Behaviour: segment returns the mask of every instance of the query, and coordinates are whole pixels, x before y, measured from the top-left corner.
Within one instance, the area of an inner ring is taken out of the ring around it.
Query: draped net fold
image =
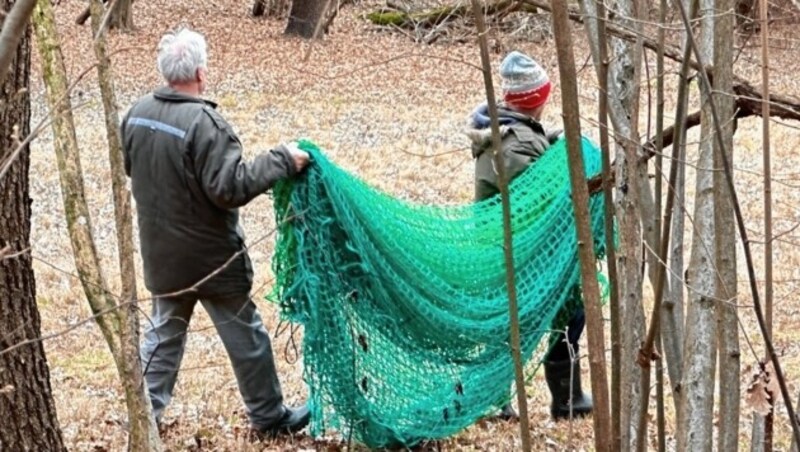
[[[280,304],[284,316],[304,326],[303,345],[304,378],[308,385],[314,435],[331,428],[373,447],[414,445],[423,440],[448,437],[508,402],[514,373],[509,344],[509,321],[500,196],[482,202],[450,206],[422,205],[403,201],[375,189],[330,161],[314,143],[302,140],[300,146],[313,158],[304,177],[277,185],[274,190],[278,235],[273,263],[277,283],[268,299]],[[529,361],[544,335],[550,331],[556,314],[572,299],[580,278],[574,216],[571,200],[566,144],[563,138],[510,184],[513,240],[523,359]],[[591,223],[597,256],[604,256],[603,194],[594,194],[590,200]],[[601,173],[600,151],[585,137],[581,147],[587,177]]]

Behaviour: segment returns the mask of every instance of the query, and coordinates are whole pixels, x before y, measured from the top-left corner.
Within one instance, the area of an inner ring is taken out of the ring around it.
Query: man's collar
[[[217,103],[194,96],[180,92],[168,86],[157,88],[153,93],[154,97],[160,100],[171,102],[182,102],[199,103],[207,105],[215,109],[217,108]]]

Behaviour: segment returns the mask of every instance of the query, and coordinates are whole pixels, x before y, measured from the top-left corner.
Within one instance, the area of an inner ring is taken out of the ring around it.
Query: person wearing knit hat
[[[552,84],[544,68],[532,58],[518,51],[512,51],[501,61],[500,72],[503,100],[498,106],[498,117],[501,128],[502,148],[509,180],[511,180],[539,158],[561,133],[560,129],[548,133],[540,122],[552,88]],[[476,201],[489,198],[499,193],[496,171],[493,165],[491,130],[487,103],[482,103],[469,115],[466,133],[472,142],[473,156],[476,160],[475,197]]]
[[[547,102],[552,85],[546,72],[535,60],[517,51],[513,51],[501,62],[500,71],[504,100],[507,104],[520,111],[533,111]]]
[[[500,126],[502,154],[509,182],[514,179],[546,152],[550,145],[560,138],[561,129],[546,131],[540,121],[552,89],[552,84],[545,69],[534,59],[518,51],[512,51],[502,61],[499,69],[503,96],[503,100],[498,106],[498,118]],[[560,335],[551,339],[551,348],[544,362],[546,380],[552,397],[551,415],[555,420],[569,418],[571,413],[578,416],[591,413],[593,407],[591,397],[581,390],[579,362],[569,357],[579,356],[578,342],[585,326],[585,320],[579,288],[556,317],[562,323],[553,326],[554,330],[565,330],[564,323],[568,332],[566,340]],[[475,174],[475,199],[480,202],[499,195],[497,175],[493,160],[491,126],[487,103],[482,103],[469,115],[466,133],[471,141],[472,154],[476,161]],[[502,410],[501,419],[512,419],[518,417],[508,403]]]

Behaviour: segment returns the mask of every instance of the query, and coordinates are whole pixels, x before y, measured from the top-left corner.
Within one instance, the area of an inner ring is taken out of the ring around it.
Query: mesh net
[[[508,402],[514,373],[509,344],[509,323],[500,196],[478,203],[455,206],[427,206],[405,202],[378,191],[334,164],[310,141],[300,145],[311,154],[313,162],[304,178],[281,184],[274,189],[276,215],[280,225],[273,264],[277,285],[269,298],[279,303],[290,320],[304,325],[303,350],[304,370],[312,412],[312,434],[319,435],[326,429],[335,429],[372,447],[413,445],[423,440],[450,436]],[[523,358],[528,361],[561,308],[572,299],[579,279],[575,224],[571,202],[566,147],[563,138],[511,184],[512,223]],[[598,255],[602,256],[604,239],[602,195],[590,198],[591,220]],[[582,145],[587,175],[599,174],[601,166],[599,150],[585,138]]]

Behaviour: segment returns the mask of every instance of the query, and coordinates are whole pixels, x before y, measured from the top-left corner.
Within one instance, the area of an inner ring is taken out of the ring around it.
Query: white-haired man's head
[[[205,88],[205,78],[207,67],[207,44],[205,38],[200,34],[187,28],[183,28],[174,33],[168,33],[161,38],[158,48],[158,54],[157,58],[158,68],[167,83],[174,88],[188,87],[190,91],[198,90],[197,94],[202,94]]]

